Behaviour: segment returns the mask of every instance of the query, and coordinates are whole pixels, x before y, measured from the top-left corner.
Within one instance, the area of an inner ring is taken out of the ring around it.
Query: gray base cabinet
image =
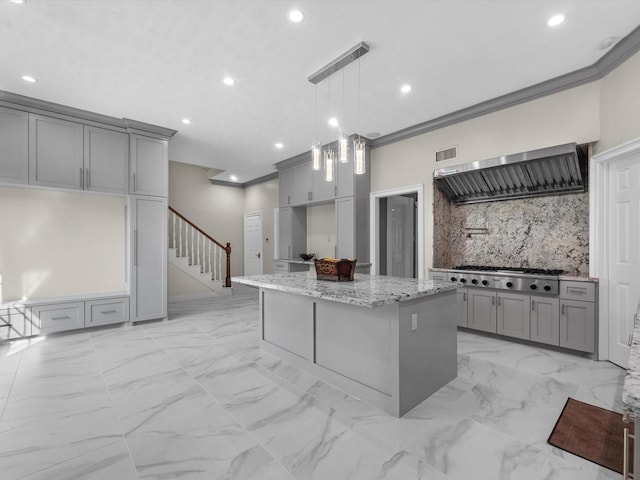
[[[70,302],[50,305],[41,305],[32,307],[31,312],[33,324],[33,334],[40,334],[45,335],[62,331],[84,328],[84,302]]]
[[[496,333],[504,335],[524,339],[529,339],[530,333],[530,320],[529,295],[523,295],[504,293],[497,293],[497,324]]]
[[[164,197],[168,197],[168,141],[160,139],[139,135],[131,134],[130,139],[131,181],[131,193],[135,194]]]
[[[468,327],[488,332],[496,333],[497,324],[496,317],[497,309],[495,292],[479,289],[467,289],[468,299]]]
[[[551,345],[559,345],[560,326],[559,303],[559,299],[540,296],[530,296],[531,314],[530,340]]]
[[[591,353],[595,352],[595,303],[561,299],[560,306],[561,311],[560,320],[560,346]]]
[[[0,107],[0,182],[9,183],[24,184],[28,184],[28,163],[29,141],[28,130],[29,126],[28,113],[8,108]]]

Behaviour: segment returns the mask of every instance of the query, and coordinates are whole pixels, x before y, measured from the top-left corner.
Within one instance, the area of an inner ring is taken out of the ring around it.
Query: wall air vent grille
[[[458,155],[457,154],[457,146],[455,146],[440,150],[435,152],[435,158],[436,162],[451,160],[457,159]]]

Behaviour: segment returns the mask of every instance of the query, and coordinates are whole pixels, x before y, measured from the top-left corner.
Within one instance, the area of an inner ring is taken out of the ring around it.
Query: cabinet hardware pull
[[[467,299],[467,295],[465,291],[463,294],[463,301],[465,301],[466,303]]]
[[[564,317],[565,313],[565,306],[563,303],[562,308],[561,315],[563,315]]]
[[[311,201],[312,199],[312,192],[308,192],[308,200]]]
[[[290,197],[290,195],[286,198],[288,198],[287,203],[288,204],[292,203],[291,202]]]
[[[492,305],[495,305],[495,296],[492,296]]]
[[[83,189],[84,187],[84,181],[83,168],[81,168],[79,169],[80,173],[80,188]]]
[[[337,196],[337,186],[334,186],[334,196]]]
[[[631,334],[629,334],[628,339],[628,346],[631,346],[632,345],[632,341],[633,335]]]
[[[86,188],[89,189],[90,187],[90,169],[87,168],[86,171]]]
[[[498,305],[501,306],[502,304],[502,300],[500,296],[498,296]]]
[[[106,314],[117,313],[117,311],[115,310],[107,310],[109,311],[105,311],[99,312],[102,314]]]
[[[70,318],[68,315],[64,315],[66,316],[62,316],[52,317],[52,320],[71,319]]]
[[[535,311],[535,301],[532,300],[531,303],[531,310],[534,311]]]
[[[585,295],[586,293],[586,289],[584,288],[568,287],[567,290],[568,293],[578,294],[581,295]]]
[[[137,266],[137,247],[138,241],[137,234],[137,230],[134,230],[134,237],[133,260],[133,265],[136,266]]]
[[[133,176],[133,192],[136,192],[137,189],[136,174],[134,171]]]

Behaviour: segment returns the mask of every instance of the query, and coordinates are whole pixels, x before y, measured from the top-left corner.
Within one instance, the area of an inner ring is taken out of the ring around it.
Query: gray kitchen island
[[[403,415],[457,376],[456,285],[416,279],[357,274],[352,282],[336,282],[317,280],[314,272],[302,272],[236,277],[232,281],[260,288],[261,348],[289,362],[299,368],[396,416]]]

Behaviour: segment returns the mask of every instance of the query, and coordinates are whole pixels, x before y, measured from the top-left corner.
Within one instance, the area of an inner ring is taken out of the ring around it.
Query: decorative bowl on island
[[[300,256],[304,261],[309,261],[316,255],[313,253],[301,253]]]

